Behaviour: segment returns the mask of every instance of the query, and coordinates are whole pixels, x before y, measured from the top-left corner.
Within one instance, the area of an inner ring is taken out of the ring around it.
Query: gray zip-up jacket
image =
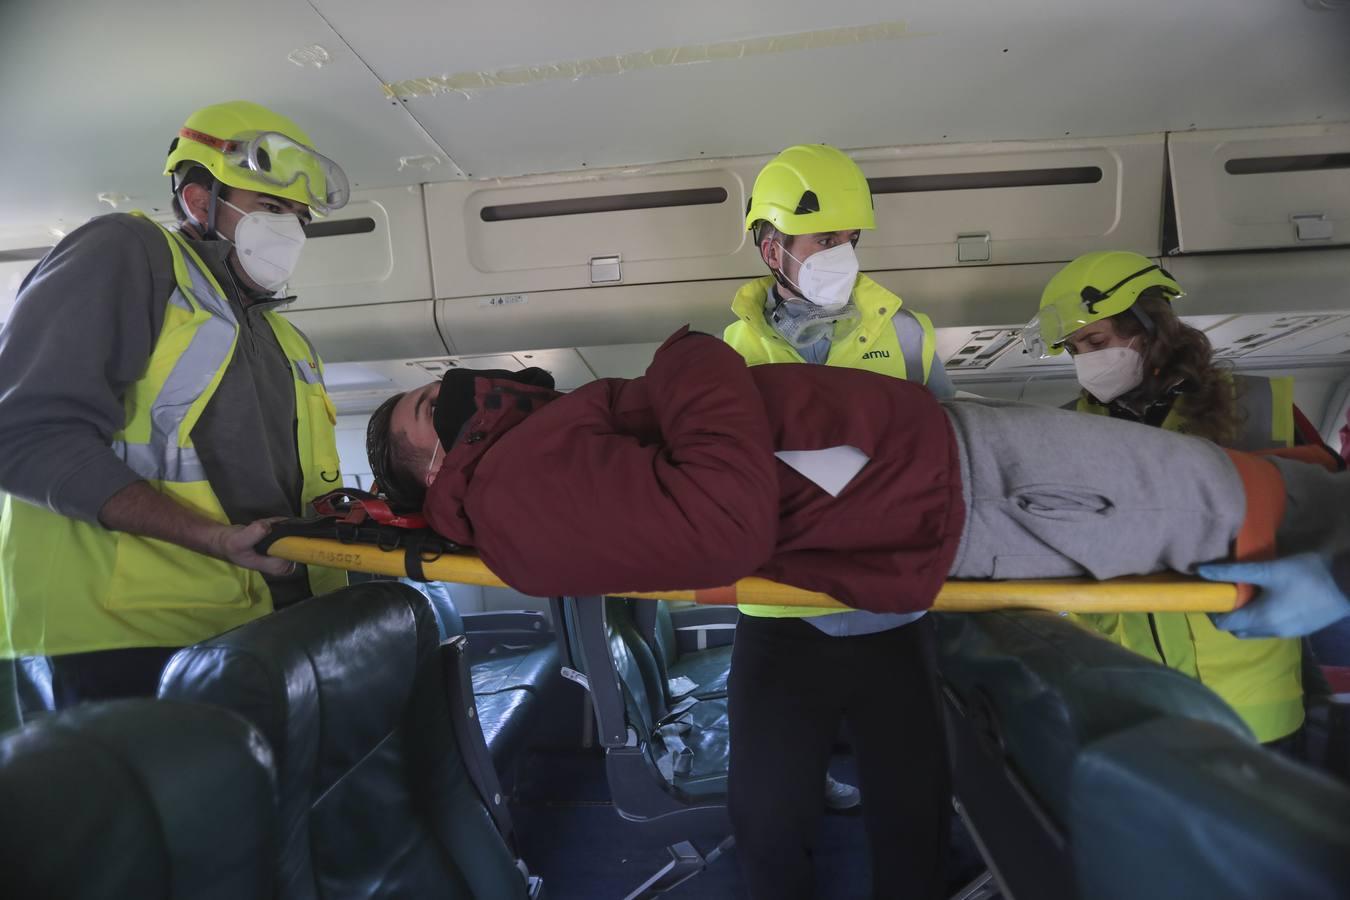
[[[110,448],[113,433],[124,424],[124,394],[143,375],[163,322],[167,301],[175,286],[172,257],[162,232],[150,221],[123,213],[98,217],[63,239],[25,279],[10,318],[0,333],[0,491],[68,516],[96,523],[99,511],[111,496],[139,478]],[[226,292],[240,324],[238,342],[218,388],[191,435],[210,482],[231,522],[242,525],[264,516],[301,514],[302,477],[295,435],[295,390],[290,364],[262,314],[281,301],[249,302],[225,261],[232,245],[224,240],[190,242]],[[304,586],[299,572],[287,582]]]

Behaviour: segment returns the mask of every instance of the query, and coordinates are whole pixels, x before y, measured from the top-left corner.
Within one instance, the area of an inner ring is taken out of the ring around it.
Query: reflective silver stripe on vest
[[[214,316],[225,320],[233,327],[237,326],[237,319],[227,299],[215,290],[209,277],[199,269],[192,255],[180,244],[177,248],[182,255],[192,284],[192,294],[199,304]]]
[[[905,375],[906,380],[921,383],[926,383],[923,364],[923,351],[925,340],[924,330],[919,320],[909,311],[902,308],[897,310],[892,319],[906,370]]]
[[[132,470],[145,479],[169,482],[190,482],[207,480],[205,470],[195,449],[172,446],[162,449],[162,455],[158,454],[156,446],[149,444],[128,444],[117,440],[113,445],[113,449]]]
[[[1253,376],[1236,375],[1233,380],[1236,388],[1237,401],[1242,417],[1235,448],[1247,451],[1268,449],[1284,446],[1273,439],[1273,389],[1270,379]]]
[[[302,378],[308,383],[316,383],[323,384],[323,375],[318,366],[320,358],[312,341],[305,333],[292,326],[292,331],[300,337],[305,343],[309,351],[309,359],[315,363],[313,373],[316,377],[315,381],[311,381],[302,374]]]
[[[178,358],[155,399],[150,413],[151,431],[148,443],[140,444],[121,441],[114,443],[114,448],[131,469],[143,478],[168,482],[189,482],[206,480],[206,474],[196,450],[178,445],[179,430],[191,406],[204,393],[230,356],[237,331],[237,321],[226,299],[218,294],[190,256],[184,253],[184,261],[191,280],[193,299],[212,316],[197,327],[188,346]],[[184,308],[190,308],[190,303],[178,289],[169,302]]]
[[[323,384],[323,379],[321,374],[316,366],[312,366],[308,361],[300,360],[294,360],[293,365],[298,379],[307,384]]]

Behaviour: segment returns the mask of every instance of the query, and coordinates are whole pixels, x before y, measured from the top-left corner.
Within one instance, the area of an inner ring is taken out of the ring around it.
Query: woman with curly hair
[[[1167,271],[1136,252],[1091,252],[1072,261],[1053,277],[1042,294],[1040,311],[1022,332],[1029,352],[1041,356],[1070,352],[1082,390],[1075,404],[1078,411],[1127,420],[1205,438],[1230,449],[1255,450],[1322,442],[1294,403],[1292,377],[1266,378],[1235,374],[1214,361],[1213,349],[1205,334],[1181,321],[1171,305],[1184,292]],[[1216,629],[1205,614],[1085,614],[1074,617],[1083,625],[1125,647],[1199,679],[1226,700],[1264,743],[1287,738],[1301,727],[1304,717],[1300,642],[1289,639],[1246,640]],[[1167,462],[1158,460],[1158,478],[1167,478]]]

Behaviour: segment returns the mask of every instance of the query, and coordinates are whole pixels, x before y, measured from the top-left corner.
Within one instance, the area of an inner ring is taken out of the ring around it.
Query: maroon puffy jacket
[[[665,342],[641,379],[600,379],[567,395],[484,377],[476,380],[477,411],[448,455],[427,495],[424,511],[436,532],[475,548],[494,573],[523,594],[572,596],[722,587],[751,574],[829,595],[848,605],[880,612],[915,611],[930,606],[955,556],[964,518],[956,443],[947,416],[925,388],[902,380],[845,368],[784,364],[747,368],[741,356],[718,339],[683,329]],[[836,499],[773,455],[777,450],[814,450],[851,444],[870,458]]]

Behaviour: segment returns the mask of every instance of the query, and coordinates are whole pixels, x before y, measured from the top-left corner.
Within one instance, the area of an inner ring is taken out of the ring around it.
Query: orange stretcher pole
[[[1024,608],[1091,613],[1148,612],[1226,612],[1240,605],[1237,586],[1171,574],[1121,578],[1105,581],[1082,579],[1056,579],[1021,581],[949,581],[941,589],[932,607],[938,611],[971,612]],[[402,550],[387,551],[373,545],[353,544],[323,538],[281,537],[267,550],[270,555],[302,563],[398,577],[406,575]],[[725,588],[623,594],[642,599],[659,599],[728,606],[739,602],[770,605],[850,609],[831,597],[751,576]],[[432,580],[495,587],[507,587],[476,555],[447,554],[423,563],[424,573]]]

